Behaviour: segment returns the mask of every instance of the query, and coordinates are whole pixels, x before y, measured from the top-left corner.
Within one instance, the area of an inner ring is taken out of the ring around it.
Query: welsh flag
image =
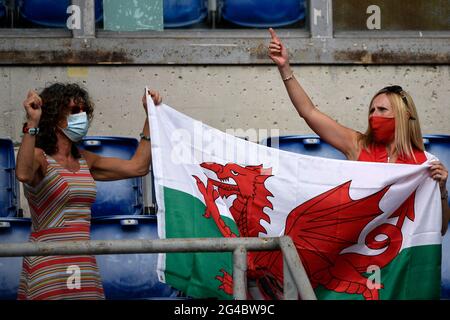
[[[440,195],[437,183],[430,178],[427,163],[420,165],[385,164],[335,160],[300,155],[252,143],[210,127],[179,112],[166,105],[154,107],[149,98],[153,167],[158,208],[158,230],[160,238],[249,237],[274,237],[289,235],[293,240],[318,299],[440,299],[441,233],[441,216]],[[165,282],[194,298],[207,298],[232,299],[232,253],[171,253],[159,255],[158,270],[160,281]],[[283,284],[282,254],[278,251],[249,253],[249,279],[266,279],[276,287]]]

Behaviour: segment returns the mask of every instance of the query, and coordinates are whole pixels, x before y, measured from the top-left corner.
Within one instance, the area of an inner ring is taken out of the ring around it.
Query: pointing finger
[[[280,41],[277,35],[273,29],[271,28],[269,28],[269,31],[273,40],[278,43],[280,42]]]

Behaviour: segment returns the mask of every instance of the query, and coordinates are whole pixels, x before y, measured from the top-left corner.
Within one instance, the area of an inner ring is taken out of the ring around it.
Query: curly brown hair
[[[55,83],[43,89],[43,90],[40,94],[42,101],[42,113],[39,124],[39,133],[36,140],[36,147],[43,149],[46,154],[51,155],[55,154],[57,151],[57,140],[56,131],[58,128],[58,123],[70,114],[69,105],[72,99],[75,104],[83,104],[83,109],[86,113],[90,123],[93,118],[94,105],[89,96],[88,92],[79,85],[75,83],[70,83],[66,84],[62,83]],[[80,154],[76,145],[77,144],[72,144],[71,154],[76,158],[80,158]]]

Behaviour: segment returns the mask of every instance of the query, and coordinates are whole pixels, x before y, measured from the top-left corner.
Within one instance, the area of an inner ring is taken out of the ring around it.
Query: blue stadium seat
[[[450,135],[424,135],[424,142],[426,150],[434,155],[448,168],[450,168]],[[450,299],[450,231],[447,231],[447,233],[443,239],[442,246],[441,285],[441,299]],[[450,182],[448,179],[447,184],[447,190],[450,189]]]
[[[142,177],[112,181],[96,181],[97,191],[97,197],[95,202],[92,207],[92,217],[96,218],[101,217],[121,215],[138,215],[143,213],[143,194]],[[83,138],[80,147],[91,152],[107,157],[116,157],[124,159],[129,159],[133,156],[138,145],[138,141],[134,138],[118,137],[100,137],[92,136]]]
[[[164,15],[164,28],[170,28],[183,27],[195,24],[205,19],[207,15],[207,5],[205,0],[187,0],[182,1],[176,0],[164,0],[163,7]]]
[[[0,258],[0,300],[17,300],[17,295],[22,267],[22,257],[9,257],[5,258]],[[27,242],[31,231],[31,219],[13,218],[6,218],[0,217],[0,244],[11,243],[22,243]]]
[[[301,20],[305,17],[305,0],[222,0],[222,9],[221,14],[224,19],[241,26],[258,28],[279,27],[289,25]]]
[[[0,21],[2,20],[4,20],[2,19],[6,17],[6,9],[5,2],[4,0],[0,0]]]
[[[71,2],[70,0],[19,0],[19,10],[22,17],[29,21],[41,26],[51,27],[66,28],[66,23],[69,16],[67,13],[67,9]],[[103,11],[102,0],[95,0],[95,16],[97,22],[101,20],[103,15]]]
[[[155,299],[159,298],[172,299],[176,299],[179,295],[178,291],[163,283],[159,282],[156,272],[157,260],[158,254],[123,254],[119,255],[102,255],[96,256],[97,261],[100,271],[105,293],[106,299]],[[145,239],[149,240],[158,238],[157,227],[157,220],[156,216],[121,216],[108,218],[93,219],[91,227],[91,240],[126,240]]]
[[[315,135],[293,135],[291,136],[270,137],[261,142],[261,144],[287,151],[288,151],[305,155],[321,157],[326,158],[346,160],[345,155],[327,143],[321,140],[321,138]]]
[[[0,217],[12,217],[17,216],[18,212],[19,194],[19,186],[15,174],[15,159],[13,142],[9,139],[0,139]]]
[[[423,139],[426,151],[427,151],[434,155],[445,165],[447,169],[450,169],[450,135],[424,135]],[[450,178],[447,181],[447,190],[450,190]],[[450,206],[450,199],[449,204]]]
[[[443,237],[442,242],[442,254],[441,275],[441,299],[450,299],[450,231],[447,231],[447,234]],[[449,227],[450,229],[450,224]]]
[[[180,292],[158,281],[156,272],[157,254],[123,254],[121,255],[100,255],[96,256],[105,292],[106,299],[183,299]],[[154,239],[158,238],[157,231],[156,216],[119,216],[108,218],[92,219],[91,232],[91,240],[97,240]],[[0,300],[15,300],[17,296],[23,257],[14,257],[12,258],[0,258]],[[28,241],[31,228],[31,220],[23,218],[0,218],[0,244],[11,243],[23,243]]]

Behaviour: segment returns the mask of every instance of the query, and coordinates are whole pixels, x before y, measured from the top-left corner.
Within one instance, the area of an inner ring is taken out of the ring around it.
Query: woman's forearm
[[[145,175],[148,173],[149,168],[151,160],[151,146],[150,142],[146,139],[142,138],[139,143],[139,145],[132,159],[135,163],[140,176]],[[142,132],[144,136],[148,137],[150,134],[148,116],[145,121],[144,127]]]
[[[33,181],[35,173],[34,163],[35,156],[34,158],[35,143],[36,137],[29,134],[24,134],[18,153],[17,157],[16,170],[16,175],[19,181],[26,183],[30,183]]]
[[[286,66],[279,68],[279,71],[284,83],[291,101],[299,114],[302,118],[307,118],[309,113],[315,108],[314,105],[309,97],[295,77],[293,75],[293,71],[288,63]]]

